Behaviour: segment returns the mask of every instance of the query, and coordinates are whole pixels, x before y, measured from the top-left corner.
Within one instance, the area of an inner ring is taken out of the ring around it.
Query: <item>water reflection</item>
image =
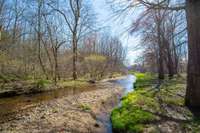
[[[129,75],[125,77],[125,78],[114,81],[116,83],[123,87],[125,90],[124,91],[124,95],[127,95],[128,93],[133,91],[134,87],[134,85],[133,87],[135,80],[136,82],[136,77],[133,75]]]
[[[11,113],[16,112],[25,107],[30,105],[40,103],[44,101],[47,101],[62,97],[65,97],[78,94],[87,91],[91,91],[96,89],[98,88],[94,85],[90,85],[89,87],[81,88],[74,87],[68,88],[59,89],[47,92],[40,93],[36,94],[28,95],[14,96],[16,97],[2,98],[0,100],[0,118],[2,118],[2,116],[5,116]]]

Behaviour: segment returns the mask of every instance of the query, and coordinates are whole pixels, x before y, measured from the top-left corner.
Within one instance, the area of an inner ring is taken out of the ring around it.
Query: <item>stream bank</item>
[[[135,73],[137,79],[135,91],[130,93],[122,98],[121,105],[120,107],[114,109],[111,116],[113,127],[115,133],[199,133],[200,129],[200,121],[199,117],[195,115],[195,113],[190,110],[185,106],[184,101],[185,94],[186,90],[186,77],[184,74],[176,76],[172,79],[167,79],[163,80],[162,84],[158,87],[157,82],[157,78],[156,74],[146,73]]]
[[[113,108],[113,107],[117,105],[123,91],[122,87],[112,83],[106,82],[100,82],[96,84],[94,89],[89,91],[85,91],[73,95],[69,95],[60,97],[54,99],[33,103],[30,101],[25,101],[31,103],[23,106],[19,109],[6,114],[1,115],[0,128],[0,132],[5,133],[28,133],[37,132],[47,133],[51,132],[52,133],[56,132],[75,133],[92,133],[90,132],[99,133],[105,133],[110,132],[111,128],[109,115]],[[2,110],[3,106],[0,105]]]

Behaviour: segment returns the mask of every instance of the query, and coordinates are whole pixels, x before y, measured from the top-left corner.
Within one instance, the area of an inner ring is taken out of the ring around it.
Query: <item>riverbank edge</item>
[[[95,84],[97,83],[104,82],[108,82],[125,78],[127,76],[125,75],[116,76],[118,77],[114,76],[113,78],[105,78],[98,81],[90,80],[78,79],[80,80],[66,80],[60,81],[55,85],[52,81],[48,80],[41,80],[43,79],[33,81],[31,80],[13,81],[14,82],[4,83],[0,83],[0,98],[5,98],[17,96],[24,95],[32,95],[36,94],[41,93],[58,90],[59,89],[74,87],[74,86],[77,88],[86,87],[84,88],[90,87]]]
[[[59,89],[74,87],[74,86],[77,88],[83,87],[87,87],[93,84],[88,81],[84,80],[75,80],[77,81],[70,80],[60,81],[55,85],[52,81],[48,80],[34,80],[36,81],[30,80],[24,80],[20,81],[15,81],[3,84],[2,82],[0,85],[0,98],[5,98],[17,96],[24,95],[32,95],[36,94],[41,93],[58,90]]]
[[[2,133],[17,132],[25,133],[32,132],[47,132],[51,131],[58,132],[61,130],[64,132],[69,132],[73,133],[75,132],[82,133],[93,132],[100,133],[107,132],[108,128],[108,125],[110,121],[110,114],[112,110],[118,103],[123,91],[123,88],[115,84],[107,82],[97,82],[99,89],[89,92],[84,92],[78,95],[69,97],[65,97],[41,103],[32,107],[28,107],[23,109],[23,111],[13,114],[13,118],[11,118],[7,121],[1,122],[0,126],[0,130]],[[101,120],[98,119],[101,118]]]

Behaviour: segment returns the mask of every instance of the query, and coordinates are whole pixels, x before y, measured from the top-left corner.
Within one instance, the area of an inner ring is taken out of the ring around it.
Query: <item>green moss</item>
[[[150,123],[158,118],[156,118],[156,117],[151,111],[157,112],[160,111],[160,107],[158,102],[153,98],[153,94],[150,90],[140,89],[133,92],[122,98],[122,104],[120,108],[117,108],[113,110],[111,117],[112,122],[114,130],[124,132],[133,132],[135,133],[142,132],[144,127],[145,127],[145,124]]]
[[[155,116],[152,113],[144,111],[140,108],[135,106],[122,106],[121,108],[117,108],[113,110],[111,117],[112,122],[113,126],[113,129],[117,131],[128,132],[142,132],[144,127],[143,123],[148,123],[154,120],[155,120]]]
[[[144,125],[138,124],[130,126],[129,132],[139,133],[142,132],[144,127],[142,126]]]
[[[153,95],[151,92],[150,92],[143,89],[139,90],[137,90],[133,92],[128,94],[128,95],[124,97],[122,101],[122,105],[126,106],[130,106],[132,105],[140,107],[140,108],[159,111],[160,109],[159,103],[153,98],[152,99]]]
[[[131,73],[135,75],[137,79],[135,80],[138,81],[134,84],[137,89],[140,88],[147,87],[154,83],[154,82],[156,78],[156,74],[148,73],[143,73],[133,72],[135,73]]]

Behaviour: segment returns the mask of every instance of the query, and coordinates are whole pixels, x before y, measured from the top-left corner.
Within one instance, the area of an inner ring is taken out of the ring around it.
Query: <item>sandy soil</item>
[[[102,133],[109,132],[110,129],[109,118],[110,113],[113,107],[116,106],[122,93],[123,89],[119,86],[104,81],[96,84],[99,89],[95,89],[94,91],[86,92],[73,96],[65,97],[33,105],[22,110],[15,114],[11,114],[9,119],[1,120],[0,125],[0,132],[5,133],[65,133]]]

